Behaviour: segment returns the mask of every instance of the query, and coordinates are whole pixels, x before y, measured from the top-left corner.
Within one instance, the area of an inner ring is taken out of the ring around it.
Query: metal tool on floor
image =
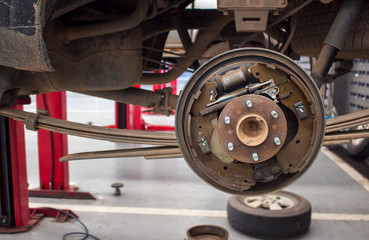
[[[227,230],[221,227],[213,225],[199,225],[197,226],[191,227],[191,228],[187,230],[187,240],[202,240],[200,239],[209,240],[228,240],[229,235]]]
[[[121,195],[121,192],[120,187],[121,189],[124,185],[124,184],[120,182],[118,182],[111,184],[111,187],[116,189],[115,190],[114,195],[117,196]]]

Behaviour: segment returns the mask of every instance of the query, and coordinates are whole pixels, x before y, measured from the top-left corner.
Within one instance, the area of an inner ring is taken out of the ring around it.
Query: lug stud
[[[248,107],[252,107],[253,105],[252,101],[251,100],[247,100],[246,103],[246,104]]]
[[[228,124],[231,122],[231,118],[228,116],[227,115],[224,119],[225,123]]]
[[[229,142],[228,145],[228,150],[231,151],[234,149],[234,146],[232,142]]]
[[[255,151],[252,155],[252,157],[254,161],[258,161],[259,159],[259,157],[257,153]]]
[[[273,110],[272,112],[271,110],[271,116],[274,118],[278,118],[278,113],[277,112]]]
[[[274,137],[274,142],[278,147],[281,143],[281,141],[279,137]]]

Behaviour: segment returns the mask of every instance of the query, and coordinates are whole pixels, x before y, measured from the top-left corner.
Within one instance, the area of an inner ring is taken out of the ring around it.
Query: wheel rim
[[[274,211],[278,211],[292,208],[294,205],[294,201],[287,197],[282,196],[278,195],[262,195],[264,196],[260,196],[246,197],[243,202],[246,206],[257,209],[264,209]]]
[[[356,139],[352,139],[351,141],[352,145],[357,146],[361,145],[361,144],[364,140],[366,138],[358,138]],[[357,130],[368,129],[369,129],[369,124],[363,124],[365,125],[361,125],[356,128]]]

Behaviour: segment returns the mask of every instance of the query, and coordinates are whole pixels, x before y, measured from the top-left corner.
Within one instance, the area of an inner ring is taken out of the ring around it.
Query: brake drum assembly
[[[304,173],[313,162],[321,146],[324,137],[325,119],[323,105],[316,85],[307,73],[292,60],[281,54],[270,50],[254,48],[246,48],[229,51],[210,60],[199,68],[189,80],[183,90],[178,103],[176,115],[176,132],[179,145],[187,163],[195,173],[211,185],[223,191],[234,194],[255,195],[279,190],[290,184]]]

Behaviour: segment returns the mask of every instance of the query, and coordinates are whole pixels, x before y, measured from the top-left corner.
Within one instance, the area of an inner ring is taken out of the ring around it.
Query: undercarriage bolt
[[[281,141],[279,137],[274,137],[274,142],[278,147],[281,143]]]
[[[231,142],[229,142],[228,145],[228,150],[232,151],[234,147],[233,143]]]
[[[278,113],[277,112],[273,110],[272,112],[271,110],[271,115],[273,118],[277,118],[278,117]]]
[[[248,107],[252,107],[253,104],[252,101],[248,100],[247,99],[246,104]]]
[[[252,157],[254,161],[258,161],[259,159],[258,154],[257,153],[253,153],[252,156]]]
[[[231,119],[229,116],[226,116],[224,119],[225,123],[228,124],[230,123]]]
[[[3,216],[1,220],[1,224],[4,225],[9,225],[10,223],[10,219],[8,217],[4,216]]]

